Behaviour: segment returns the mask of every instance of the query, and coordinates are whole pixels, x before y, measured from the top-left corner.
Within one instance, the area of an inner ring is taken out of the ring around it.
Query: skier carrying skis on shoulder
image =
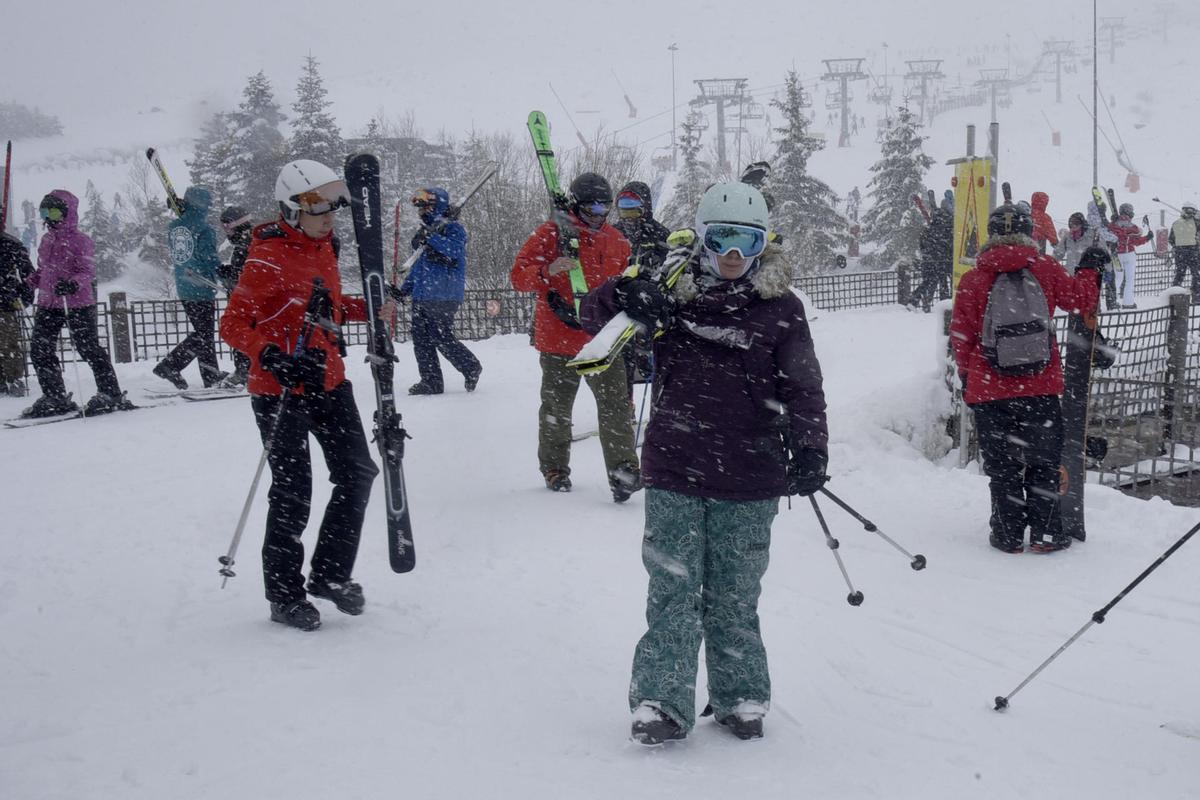
[[[338,243],[333,234],[335,212],[351,203],[344,180],[326,166],[311,160],[296,160],[285,165],[275,183],[281,218],[255,229],[244,271],[221,321],[221,335],[232,347],[251,356],[249,386],[255,418],[266,448],[272,477],[267,528],[262,551],[265,587],[273,621],[308,631],[320,627],[319,611],[306,599],[306,594],[333,601],[339,611],[356,616],[364,610],[363,588],[351,579],[370,490],[378,470],[371,457],[350,382],[346,379],[338,326],[348,321],[367,321],[364,299],[343,297],[337,262]],[[309,519],[312,487],[308,434],[315,438],[328,464],[333,491],[322,520],[306,586],[302,570],[305,551],[300,539]],[[297,347],[316,280],[328,291],[328,316],[313,332],[306,346]]]
[[[218,278],[228,297],[232,296],[244,268],[252,238],[253,222],[251,214],[239,206],[229,206],[220,214],[220,221],[228,242],[232,245],[233,250],[228,264],[223,263],[218,269]],[[234,350],[233,358],[236,370],[222,382],[223,387],[244,387],[249,376],[250,360],[242,351]]]
[[[581,377],[568,363],[593,335],[583,330],[576,309],[576,280],[583,281],[587,293],[626,270],[631,251],[628,241],[606,221],[614,199],[608,181],[596,173],[581,173],[570,185],[570,209],[563,220],[551,220],[539,226],[520,249],[511,272],[512,286],[518,291],[536,293],[533,345],[540,352],[541,377],[538,460],[547,488],[558,493],[571,491],[570,458],[573,408]],[[614,502],[624,502],[641,488],[640,468],[635,447],[628,384],[624,370],[608,369],[585,378],[595,397],[598,412],[599,436]],[[578,262],[566,256],[560,238],[564,230],[579,242]]]
[[[650,332],[662,332],[653,342],[655,359],[654,406],[643,449],[646,488],[643,562],[648,572],[647,629],[635,650],[629,697],[633,739],[646,745],[685,737],[695,723],[695,685],[699,646],[706,642],[709,703],[716,720],[740,739],[758,739],[770,701],[770,683],[757,609],[761,580],[767,567],[772,525],[781,496],[814,494],[827,481],[827,432],[823,381],[803,305],[790,288],[791,267],[768,238],[768,213],[763,195],[751,185],[730,182],[715,185],[704,193],[696,213],[693,243],[673,249],[664,268],[687,265],[672,289],[646,276],[616,278],[588,294],[581,311],[586,330],[598,330],[621,309]]]
[[[1136,247],[1152,240],[1153,232],[1148,229],[1146,233],[1142,234],[1137,224],[1133,222],[1134,206],[1129,203],[1122,203],[1119,208],[1119,213],[1108,225],[1109,230],[1117,237],[1116,246],[1118,258],[1122,267],[1123,281],[1121,304],[1124,309],[1136,309],[1134,286],[1137,262]]]
[[[120,387],[109,356],[98,340],[95,283],[94,245],[93,240],[78,228],[78,199],[70,192],[60,189],[48,193],[41,202],[39,211],[47,230],[38,248],[38,266],[28,283],[38,290],[30,354],[43,395],[22,413],[22,417],[49,417],[79,410],[66,393],[57,355],[59,334],[64,324],[68,326],[75,351],[91,366],[98,390],[82,410],[86,416],[131,408]]]

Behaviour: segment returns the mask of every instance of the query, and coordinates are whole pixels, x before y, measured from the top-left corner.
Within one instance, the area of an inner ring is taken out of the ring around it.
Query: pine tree
[[[275,101],[269,80],[262,71],[249,78],[243,92],[243,99],[236,111],[231,113],[232,135],[231,170],[237,181],[236,188],[232,193],[234,200],[239,199],[259,218],[274,218],[278,210],[274,197],[275,183],[280,170],[287,159],[287,146],[279,127],[286,118]]]
[[[783,125],[776,128],[776,154],[772,163],[771,192],[776,200],[772,215],[772,226],[784,236],[784,249],[799,274],[812,274],[833,268],[837,250],[849,244],[848,223],[836,208],[838,197],[828,185],[808,172],[808,162],[812,155],[824,147],[823,141],[808,132],[810,122],[802,106],[802,90],[797,72],[791,70],[787,75],[783,99],[773,99],[770,104],[783,113]]]
[[[204,186],[212,190],[214,207],[219,210],[231,204],[244,202],[241,192],[243,187],[236,155],[236,136],[237,130],[234,115],[226,112],[218,112],[202,127],[200,139],[196,139],[193,158],[188,163],[192,185]]]
[[[661,219],[665,225],[674,229],[690,227],[694,224],[694,216],[700,198],[713,179],[711,167],[700,160],[704,119],[698,109],[692,109],[681,126],[681,133],[678,138],[678,150],[683,160],[672,197],[661,213]]]
[[[296,88],[297,99],[292,108],[295,113],[291,123],[292,135],[289,145],[290,159],[311,159],[338,171],[345,159],[345,146],[338,126],[328,109],[332,104],[327,98],[327,91],[318,70],[318,61],[311,55],[306,57],[304,66]]]
[[[86,184],[85,194],[86,210],[79,221],[80,229],[93,240],[96,272],[98,281],[109,281],[119,276],[122,268],[119,231],[113,224],[113,217],[106,206],[101,195],[90,179]]]
[[[864,257],[864,265],[891,270],[901,261],[915,258],[925,222],[913,204],[912,196],[923,193],[924,175],[935,162],[921,150],[924,138],[919,135],[920,124],[907,108],[900,107],[893,125],[887,130],[881,145],[881,159],[871,167],[873,176],[868,185],[868,194],[875,201],[863,217],[863,242],[878,244],[877,250]]]

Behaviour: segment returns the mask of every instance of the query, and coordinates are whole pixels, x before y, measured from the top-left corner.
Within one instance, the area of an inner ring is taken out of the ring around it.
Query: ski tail
[[[931,223],[931,216],[930,212],[927,208],[923,199],[919,193],[913,193],[911,198],[915,206],[921,214],[926,224]]]
[[[178,216],[183,216],[183,202],[178,196],[155,148],[151,147],[146,150],[146,157],[151,164],[163,185],[167,195],[167,203],[170,210]]]
[[[4,178],[0,211],[0,233],[7,231],[7,225],[11,184],[12,146],[12,141],[8,139],[5,155]]]
[[[1003,199],[1005,204],[1012,204],[1012,192],[1011,185],[1007,181],[1002,183],[1001,187]]]

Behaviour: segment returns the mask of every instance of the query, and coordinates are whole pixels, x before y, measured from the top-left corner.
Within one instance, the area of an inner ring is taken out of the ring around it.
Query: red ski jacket
[[[1108,228],[1117,236],[1117,250],[1118,254],[1134,252],[1137,246],[1147,243],[1154,237],[1150,231],[1142,235],[1138,226],[1130,218],[1122,216],[1108,224]]]
[[[992,237],[982,249],[974,267],[962,276],[955,298],[950,335],[960,376],[965,377],[964,401],[969,405],[1003,399],[1062,394],[1064,388],[1062,368],[1056,339],[1052,343],[1052,357],[1049,366],[1039,374],[1028,376],[1003,376],[994,371],[984,355],[982,347],[982,328],[990,291],[997,275],[1029,267],[1043,289],[1051,314],[1056,308],[1071,312],[1087,313],[1095,310],[1099,299],[1099,273],[1093,269],[1079,269],[1073,277],[1052,257],[1038,253],[1030,238],[1018,235]]]
[[[274,344],[287,354],[293,352],[302,329],[315,278],[320,278],[330,291],[335,324],[341,325],[348,321],[367,322],[366,304],[362,298],[343,297],[332,235],[319,240],[311,238],[280,220],[256,228],[243,271],[220,323],[221,336],[230,346],[250,356],[251,368],[248,389],[252,395],[280,395],[283,391],[275,377],[261,366],[259,357],[265,347]],[[318,328],[312,335],[308,346],[322,349],[326,352],[325,391],[332,390],[345,380],[344,364],[339,352],[336,334]]]
[[[1049,200],[1048,194],[1041,192],[1034,192],[1031,197],[1032,216],[1034,224],[1034,240],[1038,243],[1045,241],[1052,245],[1057,246],[1058,238],[1054,223],[1052,219],[1046,210]]]

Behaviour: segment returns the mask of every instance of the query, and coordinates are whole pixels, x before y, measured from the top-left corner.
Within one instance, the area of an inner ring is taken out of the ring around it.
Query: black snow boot
[[[638,743],[649,746],[660,745],[667,741],[684,739],[688,733],[676,721],[656,706],[643,701],[633,713],[633,720],[631,730],[631,738]]]
[[[626,463],[620,465],[609,474],[609,480],[614,502],[619,503],[624,503],[636,492],[643,488],[639,466],[631,463]]]
[[[164,363],[160,363],[152,369],[153,374],[168,381],[177,389],[181,391],[188,389],[188,384],[179,371],[174,369]]]
[[[365,600],[362,588],[358,583],[352,581],[340,582],[331,582],[318,578],[310,578],[306,588],[309,595],[332,601],[340,612],[351,615],[359,615],[363,613]]]
[[[85,404],[83,411],[84,416],[94,416],[107,413],[134,408],[133,404],[127,400],[124,393],[114,396],[103,392],[99,392]]]
[[[318,629],[321,624],[319,612],[307,599],[286,603],[271,603],[271,620],[304,631],[312,631]]]
[[[556,469],[549,469],[544,472],[544,476],[546,487],[552,491],[559,492],[570,492],[572,488],[572,483],[567,472]]]
[[[408,395],[434,395],[443,393],[443,389],[439,387],[435,387],[422,381],[410,386],[408,390]]]
[[[473,392],[477,386],[482,370],[482,365],[479,368],[472,372],[466,373],[464,376],[464,385],[467,392]]]
[[[751,715],[745,716],[737,714],[731,714],[716,721],[741,740],[750,740],[763,738],[763,719],[761,715]]]
[[[23,411],[21,416],[25,418],[43,418],[78,412],[78,406],[70,399],[70,395],[64,396],[44,395],[35,401],[33,405]]]

